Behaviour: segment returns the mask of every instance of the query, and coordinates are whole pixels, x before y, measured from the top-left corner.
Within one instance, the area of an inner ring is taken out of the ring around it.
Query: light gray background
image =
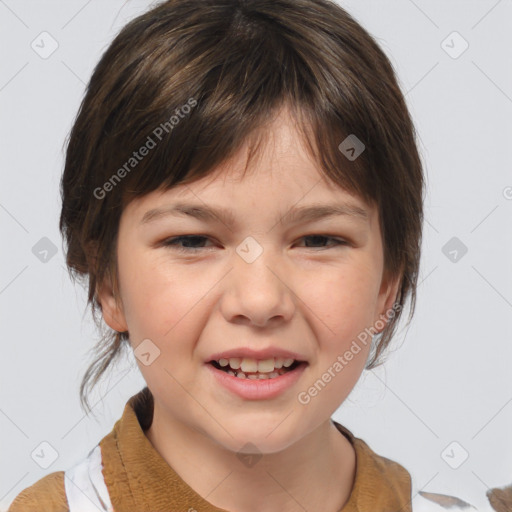
[[[478,505],[487,488],[512,483],[512,390],[510,365],[512,360],[512,173],[511,169],[512,103],[512,1],[354,0],[340,2],[377,39],[395,66],[419,135],[428,184],[422,262],[416,315],[409,328],[403,323],[386,367],[364,373],[355,390],[333,417],[368,443],[375,451],[403,464],[412,473],[415,489],[454,494]],[[72,467],[109,431],[122,413],[125,401],[145,385],[132,359],[116,368],[91,397],[98,420],[85,417],[79,405],[78,386],[90,359],[88,351],[97,339],[83,289],[72,284],[67,274],[58,227],[60,208],[59,181],[63,166],[63,146],[93,68],[119,28],[149,6],[149,2],[90,0],[56,1],[0,0],[0,172],[0,225],[2,244],[0,267],[1,356],[0,363],[0,510],[4,510],[19,492],[47,474]],[[46,469],[39,467],[30,455],[44,440],[55,449],[59,457]],[[58,49],[45,60],[30,47],[45,30],[58,42]],[[31,250],[45,236],[57,247],[57,253],[44,264]],[[454,236],[469,249],[456,263],[443,254],[443,247]],[[452,32],[457,31],[469,44],[469,48],[455,59],[442,48],[450,45],[452,54],[463,48]],[[464,449],[470,456],[457,470],[448,465],[460,457]],[[441,453],[454,440],[461,445],[442,458]]]

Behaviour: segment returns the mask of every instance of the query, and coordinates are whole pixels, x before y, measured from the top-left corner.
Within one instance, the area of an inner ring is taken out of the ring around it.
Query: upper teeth
[[[283,367],[288,367],[292,365],[295,359],[271,358],[263,360],[258,360],[250,358],[230,358],[228,359],[220,359],[217,361],[220,366],[224,367],[229,365],[233,369],[240,369],[244,372],[258,372],[269,373],[274,371],[274,369],[279,369]]]

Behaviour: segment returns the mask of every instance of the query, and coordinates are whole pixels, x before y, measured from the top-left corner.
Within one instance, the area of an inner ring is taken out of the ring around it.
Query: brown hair
[[[399,310],[388,322],[372,351],[367,369],[381,364],[381,356],[391,339],[408,295],[412,297],[409,321],[414,313],[421,244],[424,176],[416,144],[414,127],[390,62],[373,38],[341,6],[328,0],[168,0],[131,21],[117,35],[96,66],[69,137],[64,171],[61,183],[62,208],[59,226],[67,247],[67,265],[72,279],[88,278],[88,304],[99,327],[97,286],[108,278],[117,291],[116,242],[120,215],[129,201],[153,191],[192,182],[211,173],[249,141],[252,147],[247,164],[265,137],[264,128],[284,106],[289,108],[309,149],[325,176],[337,185],[378,207],[384,250],[385,275],[402,278],[396,300]],[[81,404],[89,409],[86,387],[92,388],[127,343],[128,332],[105,332],[95,348],[97,357],[83,377],[80,389]],[[366,147],[357,159],[349,159],[339,148],[340,143],[353,133]],[[146,147],[145,156],[137,159],[133,152]]]

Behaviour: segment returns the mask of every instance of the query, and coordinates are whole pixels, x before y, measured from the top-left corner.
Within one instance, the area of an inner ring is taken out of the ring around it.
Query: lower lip
[[[272,379],[252,379],[236,377],[216,368],[211,364],[207,363],[206,365],[220,384],[232,392],[245,399],[252,400],[258,400],[271,399],[279,395],[294,385],[298,380],[308,364],[304,362],[298,365],[295,369]]]

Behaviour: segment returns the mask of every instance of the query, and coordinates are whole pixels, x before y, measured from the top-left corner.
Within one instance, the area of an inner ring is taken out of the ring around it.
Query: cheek
[[[317,274],[314,279],[308,279],[304,281],[299,298],[306,304],[316,324],[323,326],[318,334],[330,343],[339,345],[342,340],[349,340],[372,322],[376,300],[376,292],[375,278],[372,274],[373,270],[362,265],[341,267],[335,272],[331,269],[322,274]]]
[[[120,265],[120,279],[123,284],[122,295],[125,314],[131,339],[135,344],[138,339],[150,338],[160,345],[181,337],[184,332],[192,333],[197,329],[198,321],[195,309],[206,294],[211,286],[210,282],[202,284],[198,279],[191,278],[187,272],[178,272],[170,266],[143,258],[132,257],[122,269]]]

